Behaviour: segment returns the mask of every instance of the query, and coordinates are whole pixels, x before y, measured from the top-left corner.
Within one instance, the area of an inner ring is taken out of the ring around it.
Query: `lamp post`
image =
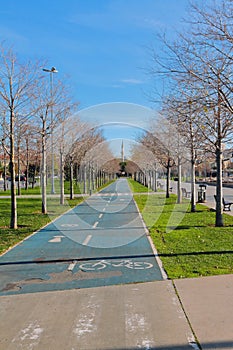
[[[53,132],[53,73],[57,73],[58,72],[55,67],[53,67],[50,69],[43,68],[43,71],[46,72],[50,73],[50,86],[51,104],[51,194],[55,194],[54,177],[54,157]]]

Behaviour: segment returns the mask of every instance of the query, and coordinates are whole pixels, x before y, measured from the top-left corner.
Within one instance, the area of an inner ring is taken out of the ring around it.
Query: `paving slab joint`
[[[199,350],[203,350],[201,345],[193,328],[190,320],[186,312],[183,304],[177,289],[175,283],[173,279],[172,280],[172,284],[177,297],[186,319],[192,333],[192,334],[194,341],[190,341],[189,344],[195,349]]]

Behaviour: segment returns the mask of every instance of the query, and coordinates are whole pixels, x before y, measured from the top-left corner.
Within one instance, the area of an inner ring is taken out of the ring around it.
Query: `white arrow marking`
[[[49,241],[49,242],[56,243],[60,243],[62,239],[63,238],[66,236],[54,236],[54,238],[50,240]]]

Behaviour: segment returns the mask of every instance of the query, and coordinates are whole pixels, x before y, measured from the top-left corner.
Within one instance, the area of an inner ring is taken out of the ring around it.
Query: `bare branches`
[[[176,41],[168,42],[165,36],[161,37],[164,49],[160,56],[153,56],[154,61],[153,74],[165,74],[171,84],[171,92],[166,100],[167,104],[176,101],[175,106],[176,120],[180,117],[181,130],[185,131],[189,146],[193,155],[191,159],[195,162],[197,152],[195,143],[199,142],[200,152],[212,151],[216,156],[218,178],[217,179],[217,194],[218,198],[216,210],[216,226],[222,226],[222,211],[221,207],[222,185],[222,176],[221,167],[223,147],[223,143],[228,143],[233,133],[233,89],[232,85],[233,65],[233,2],[229,0],[221,0],[201,7],[194,2],[190,6],[190,15],[186,23],[186,33],[180,33]],[[190,101],[191,109],[187,109],[187,101]]]

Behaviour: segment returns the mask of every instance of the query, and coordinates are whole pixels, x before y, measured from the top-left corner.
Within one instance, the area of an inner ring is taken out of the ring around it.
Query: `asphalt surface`
[[[32,236],[0,258],[1,287],[0,304],[0,350],[172,350],[233,350],[233,275],[228,275],[199,278],[174,280],[162,279],[162,273],[153,255],[153,251],[148,241],[145,229],[126,182],[121,181],[104,190],[100,195],[92,196],[85,202]]]
[[[4,255],[0,257],[0,295],[15,294],[60,290],[82,288],[159,280],[163,279],[160,268],[156,260],[151,246],[147,237],[147,233],[134,201],[126,179],[117,181],[106,188],[100,193],[92,196],[76,207],[60,217],[24,241]]]

